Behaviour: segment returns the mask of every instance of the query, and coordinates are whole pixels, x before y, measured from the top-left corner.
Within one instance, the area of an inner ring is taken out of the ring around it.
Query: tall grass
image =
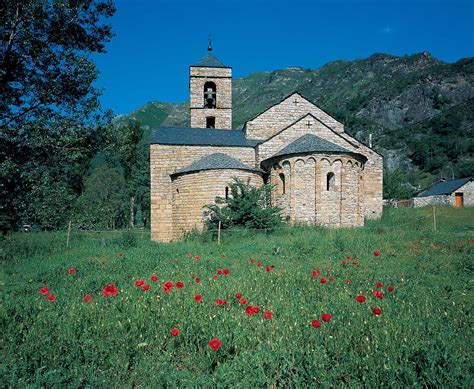
[[[302,226],[277,230],[271,234],[253,231],[224,231],[219,246],[212,234],[194,235],[181,242],[166,244],[150,242],[148,234],[129,232],[90,234],[74,232],[66,249],[66,232],[15,234],[2,241],[2,356],[0,375],[3,385],[23,386],[29,384],[40,386],[176,385],[311,386],[349,385],[354,386],[472,386],[472,333],[471,329],[474,209],[437,208],[437,231],[433,230],[432,209],[386,209],[382,220],[367,222],[365,228],[329,229]],[[263,310],[251,317],[234,296],[238,292]],[[184,282],[184,287],[165,294],[160,285],[167,280]],[[101,289],[113,282],[120,290],[116,297],[103,298]],[[331,313],[332,320],[318,328],[311,327],[311,320],[321,320],[321,313]],[[55,302],[48,301],[38,290],[45,285],[58,297]],[[376,282],[383,282],[384,299],[377,299],[372,295]],[[207,344],[213,337],[222,340],[222,348],[215,352]],[[139,277],[152,286],[145,292],[133,284]],[[230,275],[213,279],[217,269],[230,269]],[[368,298],[363,305],[354,300],[360,293]],[[370,309],[375,306],[382,308],[382,315],[375,316]],[[169,333],[172,328],[181,329],[181,335],[174,337]],[[215,299],[227,299],[227,305],[215,306]],[[90,303],[82,302],[87,292],[94,298]],[[264,320],[262,311],[272,312],[273,318]],[[153,273],[161,279],[156,284],[148,279]],[[201,303],[194,302],[194,296],[199,293],[204,298]],[[311,277],[314,269],[322,270],[319,277]],[[341,263],[348,255],[352,257],[345,266]],[[385,288],[390,284],[396,289],[390,293]],[[76,268],[76,274],[68,274],[69,267]],[[321,276],[329,279],[325,285],[320,282]],[[375,248],[381,253],[377,258],[373,254]],[[192,277],[202,278],[198,285]],[[268,273],[265,266],[275,265]]]

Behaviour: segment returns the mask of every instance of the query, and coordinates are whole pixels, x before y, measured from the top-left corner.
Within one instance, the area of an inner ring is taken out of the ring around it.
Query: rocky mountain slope
[[[255,73],[233,81],[233,126],[238,129],[249,119],[296,90],[345,124],[346,131],[367,144],[369,132],[374,136],[374,148],[385,155],[387,165],[391,170],[400,167],[408,173],[417,175],[414,181],[429,177],[448,175],[464,176],[474,174],[474,58],[462,59],[453,64],[443,62],[425,52],[401,57],[386,54],[375,54],[367,58],[353,61],[335,61],[315,70],[294,67],[271,72]],[[188,102],[178,105],[152,101],[126,117],[138,121],[147,127],[162,125],[171,126],[189,126]]]

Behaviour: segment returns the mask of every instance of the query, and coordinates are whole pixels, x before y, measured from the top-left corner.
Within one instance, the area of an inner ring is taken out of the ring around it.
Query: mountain
[[[238,129],[249,119],[281,100],[285,96],[296,90],[346,125],[346,131],[361,141],[367,143],[369,133],[373,134],[374,148],[383,154],[389,169],[401,168],[411,176],[410,180],[416,184],[424,180],[433,181],[434,176],[465,176],[474,174],[474,58],[466,58],[451,64],[436,59],[427,52],[402,57],[378,53],[367,58],[353,61],[334,61],[318,69],[307,69],[295,67],[269,72],[255,73],[233,80],[233,126]],[[177,104],[151,102],[119,120],[130,118],[148,127],[160,125],[175,126],[189,126],[189,103]]]

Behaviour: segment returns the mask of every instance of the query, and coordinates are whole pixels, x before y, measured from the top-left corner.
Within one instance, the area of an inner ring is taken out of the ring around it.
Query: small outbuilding
[[[461,208],[467,206],[474,206],[474,183],[473,176],[459,179],[447,181],[441,181],[420,193],[414,200],[414,207],[422,207],[428,205],[432,205],[436,204],[453,206],[457,208]]]

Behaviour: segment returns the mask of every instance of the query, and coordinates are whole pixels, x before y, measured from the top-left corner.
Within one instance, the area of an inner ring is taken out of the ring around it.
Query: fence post
[[[67,240],[66,244],[68,250],[69,247],[70,236],[71,226],[71,221],[69,221],[68,228],[67,236]]]
[[[433,205],[433,226],[435,232],[437,230],[436,215],[435,205]]]
[[[218,240],[217,244],[220,245],[221,235],[221,221],[219,221],[218,226]]]

